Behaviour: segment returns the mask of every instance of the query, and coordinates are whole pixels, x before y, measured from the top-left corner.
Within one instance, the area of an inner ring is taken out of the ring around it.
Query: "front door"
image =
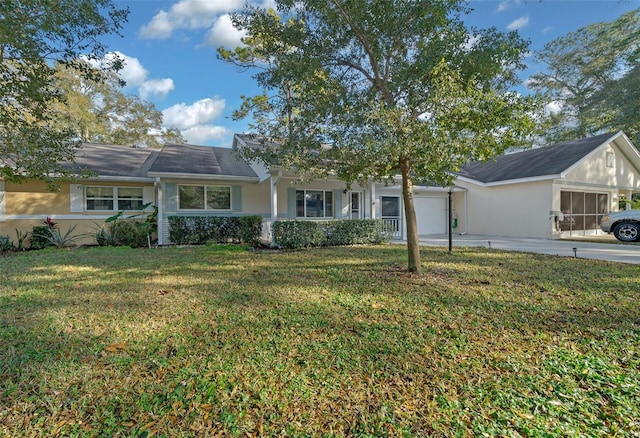
[[[396,196],[381,196],[381,217],[385,225],[386,230],[392,233],[392,236],[396,238],[401,238],[401,227],[400,204],[400,198]]]
[[[350,202],[349,219],[362,219],[362,199],[361,192],[351,192],[350,197]]]

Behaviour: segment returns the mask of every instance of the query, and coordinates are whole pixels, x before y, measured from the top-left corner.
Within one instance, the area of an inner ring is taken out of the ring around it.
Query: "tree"
[[[96,71],[83,62],[77,62],[82,55],[89,59],[101,59],[106,51],[106,46],[98,40],[103,35],[119,32],[128,15],[128,9],[117,9],[111,0],[59,0],[55,1],[29,0],[3,0],[0,4],[0,157],[4,164],[0,168],[0,177],[13,181],[21,181],[27,179],[41,179],[54,186],[55,177],[68,174],[60,166],[60,162],[73,161],[75,149],[79,145],[71,130],[58,126],[49,107],[52,102],[64,98],[63,92],[54,85],[55,61],[74,69],[85,78],[96,78]],[[123,66],[121,60],[114,58],[104,65],[106,70],[117,70]]]
[[[59,127],[74,132],[75,136],[83,142],[90,142],[141,146],[159,148],[166,142],[181,143],[185,140],[177,129],[162,129],[163,114],[151,103],[143,100],[139,96],[122,93],[120,82],[115,72],[96,72],[95,78],[83,78],[75,68],[67,68],[62,64],[58,64],[55,78],[56,84],[64,93],[64,99],[51,103],[50,110],[54,113],[51,118],[56,119]]]
[[[532,76],[528,83],[530,88],[546,95],[560,105],[560,111],[550,114],[548,118],[549,130],[546,138],[550,141],[559,141],[587,136],[610,130],[624,130],[632,139],[637,136],[640,129],[640,101],[639,97],[640,75],[640,8],[624,14],[615,21],[592,24],[552,41],[536,54],[535,60],[547,64],[547,71]]]
[[[219,49],[219,58],[245,69],[258,68],[255,79],[266,92],[256,97],[245,97],[239,116],[251,114],[264,125],[259,127],[277,146],[269,142],[254,150],[244,150],[245,157],[269,162],[274,159],[302,174],[336,175],[347,182],[374,180],[388,181],[401,174],[408,241],[408,271],[415,272],[420,269],[420,255],[412,185],[429,181],[447,186],[453,183],[452,173],[471,159],[487,159],[525,141],[534,128],[534,100],[509,90],[518,81],[516,74],[529,45],[514,32],[505,34],[493,29],[466,29],[460,17],[466,10],[461,0],[328,0],[278,0],[278,13],[255,7],[248,7],[233,17],[235,27],[246,32],[245,46],[232,50]]]

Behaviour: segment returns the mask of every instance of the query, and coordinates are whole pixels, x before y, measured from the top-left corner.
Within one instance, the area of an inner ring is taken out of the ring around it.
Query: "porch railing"
[[[401,228],[400,218],[382,218],[384,231],[390,234],[393,239],[400,239],[402,236],[401,232]]]

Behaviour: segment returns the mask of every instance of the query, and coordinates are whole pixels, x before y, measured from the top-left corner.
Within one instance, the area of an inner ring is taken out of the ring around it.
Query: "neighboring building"
[[[230,148],[168,144],[161,151],[109,145],[85,144],[78,152],[75,170],[91,170],[95,176],[73,183],[63,183],[59,192],[48,192],[44,183],[32,182],[21,184],[0,181],[0,234],[15,239],[17,230],[27,232],[48,216],[57,222],[63,231],[76,224],[75,233],[92,233],[109,217],[120,211],[133,214],[136,208],[150,202],[158,207],[158,239],[160,245],[170,244],[168,217],[176,215],[259,215],[264,218],[263,237],[269,240],[272,221],[286,219],[383,218],[396,232],[396,238],[405,238],[406,230],[400,185],[388,186],[371,182],[362,186],[356,184],[349,188],[337,178],[301,183],[295,173],[276,166],[268,168],[238,160]],[[598,225],[600,216],[610,210],[617,210],[619,200],[640,192],[640,154],[623,133],[619,132],[501,156],[488,163],[471,163],[460,170],[453,188],[414,186],[414,195],[419,234],[423,236],[443,234],[448,230],[448,199],[451,195],[455,233],[549,238],[600,233]],[[233,147],[239,148],[258,143],[260,139],[251,135],[235,135]]]
[[[501,156],[488,163],[470,163],[458,175],[456,185],[467,190],[466,210],[469,212],[467,230],[470,234],[552,238],[580,235],[602,234],[599,225],[601,216],[610,211],[618,210],[619,201],[625,198],[630,200],[633,193],[640,193],[640,154],[623,132],[617,132]]]

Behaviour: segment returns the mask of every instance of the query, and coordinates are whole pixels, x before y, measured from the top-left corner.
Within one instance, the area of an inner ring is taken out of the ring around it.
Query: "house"
[[[224,216],[259,215],[263,217],[263,238],[270,239],[272,222],[284,219],[316,220],[360,218],[382,218],[401,240],[407,236],[400,185],[385,185],[371,181],[363,185],[355,184],[349,187],[337,178],[302,182],[295,173],[276,165],[268,167],[239,160],[230,148],[167,144],[160,150],[87,143],[79,149],[73,170],[90,170],[94,176],[79,181],[63,183],[59,192],[48,192],[44,183],[33,181],[22,184],[0,181],[0,235],[16,239],[17,231],[26,232],[49,216],[64,230],[76,224],[75,232],[93,235],[106,219],[119,211],[132,212],[149,202],[158,208],[158,244],[170,244],[169,217],[208,215]],[[414,186],[414,196],[419,234],[424,236],[447,233],[449,221],[449,198],[452,204],[451,220],[457,233],[549,238],[600,233],[598,226],[600,216],[610,210],[617,210],[619,201],[640,192],[640,154],[623,133],[619,132],[501,156],[488,163],[470,163],[458,172],[453,187]],[[234,137],[233,149],[260,144],[256,136],[239,134]]]
[[[640,193],[640,154],[622,131],[553,145],[500,156],[488,163],[470,163],[457,174],[456,185],[467,191],[464,206],[467,216],[466,231],[472,234],[523,237],[555,238],[601,234],[599,224],[602,216],[609,211],[619,210],[619,200],[631,200],[633,193]]]

